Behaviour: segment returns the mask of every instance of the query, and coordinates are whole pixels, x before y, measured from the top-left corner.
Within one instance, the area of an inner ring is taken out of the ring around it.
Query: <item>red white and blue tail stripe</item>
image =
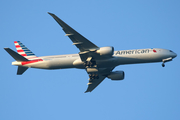
[[[38,57],[32,52],[24,45],[19,41],[14,41],[15,46],[18,53],[22,56],[30,60],[37,59]]]

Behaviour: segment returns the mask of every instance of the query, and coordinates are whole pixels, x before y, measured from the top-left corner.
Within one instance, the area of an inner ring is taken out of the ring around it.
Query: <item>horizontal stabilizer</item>
[[[3,48],[17,61],[29,61],[29,60],[17,53],[11,49],[9,48]]]
[[[19,66],[18,67],[17,75],[22,75],[28,68],[29,67],[25,67]]]

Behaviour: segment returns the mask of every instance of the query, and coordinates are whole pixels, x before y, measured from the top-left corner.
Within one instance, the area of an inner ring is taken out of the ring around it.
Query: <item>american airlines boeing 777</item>
[[[123,80],[125,75],[124,76],[124,71],[113,71],[114,68],[119,65],[129,64],[146,63],[158,62],[162,62],[162,66],[164,67],[166,62],[171,61],[177,56],[177,54],[170,50],[157,48],[139,49],[131,50],[124,50],[114,51],[114,47],[110,46],[106,47],[98,47],[76,31],[60,19],[55,15],[51,13],[49,13],[56,21],[62,28],[63,30],[73,43],[80,51],[78,54],[59,55],[51,56],[46,56],[38,57],[33,53],[24,45],[19,41],[14,41],[17,52],[14,51],[9,48],[4,48],[16,61],[11,63],[14,65],[18,66],[17,75],[21,75],[29,68],[50,69],[48,70],[55,69],[61,69],[72,68],[85,69],[89,76],[88,89],[84,92],[90,92],[96,88],[106,77],[112,80]]]

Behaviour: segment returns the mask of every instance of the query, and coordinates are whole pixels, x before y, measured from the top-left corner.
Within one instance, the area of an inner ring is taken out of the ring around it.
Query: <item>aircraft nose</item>
[[[173,59],[174,58],[178,55],[177,54],[173,52],[172,55]]]

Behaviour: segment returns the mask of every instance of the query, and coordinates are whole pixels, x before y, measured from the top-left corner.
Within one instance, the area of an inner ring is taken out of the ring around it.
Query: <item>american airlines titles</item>
[[[140,54],[149,53],[149,49],[142,49],[138,50],[132,50],[118,51],[114,54],[116,55],[120,55],[133,54]]]

